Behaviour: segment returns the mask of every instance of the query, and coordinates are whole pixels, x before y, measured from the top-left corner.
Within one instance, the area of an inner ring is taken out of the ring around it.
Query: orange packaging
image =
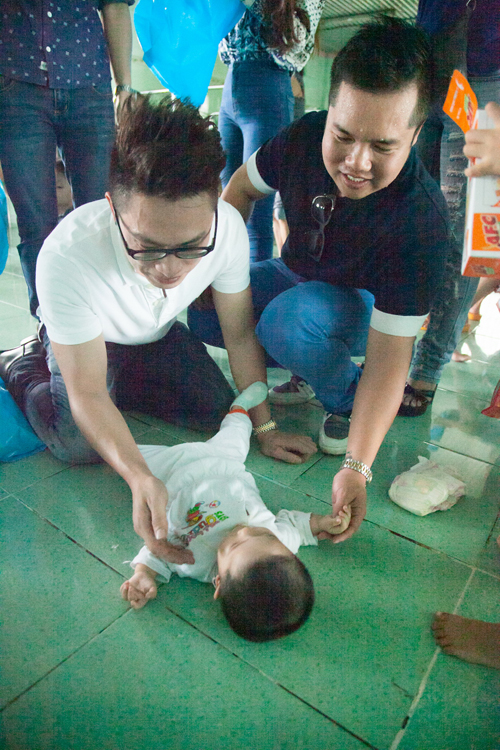
[[[500,277],[500,179],[492,176],[473,178],[468,180],[464,247],[462,265],[462,274],[468,276]],[[472,128],[486,129],[493,128],[494,124],[483,110],[478,110],[476,97],[465,77],[458,71],[454,71],[443,110],[457,123],[465,133]]]

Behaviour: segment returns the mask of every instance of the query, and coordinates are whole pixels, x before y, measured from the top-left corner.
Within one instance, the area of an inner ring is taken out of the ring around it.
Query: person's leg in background
[[[108,187],[110,156],[115,133],[114,114],[111,89],[109,83],[101,86],[94,86],[66,91],[60,91],[57,100],[58,130],[58,140],[68,179],[72,188],[75,207],[103,198]]]
[[[236,122],[234,114],[233,85],[233,65],[229,65],[223,88],[221,103],[218,119],[218,127],[221,137],[221,141],[224,152],[226,156],[226,164],[221,173],[221,180],[223,188],[225,188],[234,172],[243,164],[243,135],[239,126]]]
[[[443,129],[441,143],[440,183],[449,208],[452,235],[454,240],[450,245],[443,282],[432,306],[427,331],[419,343],[412,361],[408,383],[400,412],[404,415],[418,415],[423,413],[430,402],[441,377],[443,368],[450,360],[458,342],[478,284],[478,278],[461,276],[461,264],[464,230],[467,181],[463,173],[468,161],[463,154],[464,137],[462,132],[448,116],[442,114]],[[471,85],[477,96],[479,107],[483,108],[488,101],[500,101],[500,75],[481,78],[470,78]]]
[[[35,315],[38,304],[35,287],[36,259],[44,240],[58,223],[55,178],[56,131],[54,121],[54,90],[36,85],[16,81],[0,76],[0,160],[4,174],[6,188],[16,211],[20,241],[18,248],[22,269],[28,288],[31,315]]]
[[[237,136],[229,130],[226,120],[227,112],[231,113],[233,122],[239,129],[243,138],[243,152],[241,157],[243,164],[264,143],[292,121],[294,102],[289,73],[269,60],[233,63],[230,67],[230,79],[223,91],[222,109],[224,116],[219,125],[223,142],[223,146],[228,158],[228,163],[223,173],[223,184],[240,165],[231,152],[240,146]],[[255,262],[270,259],[272,255],[273,239],[272,212],[274,199],[272,195],[257,202],[247,225],[250,241],[250,259]]]

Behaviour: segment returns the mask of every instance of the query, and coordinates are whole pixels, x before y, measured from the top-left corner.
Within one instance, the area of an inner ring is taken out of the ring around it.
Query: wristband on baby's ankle
[[[345,458],[341,465],[340,469],[347,468],[354,470],[361,474],[365,477],[367,483],[370,483],[372,481],[373,475],[371,470],[368,465],[360,461],[349,458]]]
[[[279,429],[277,423],[272,419],[267,422],[253,428],[253,434],[256,435],[267,433],[267,432]]]

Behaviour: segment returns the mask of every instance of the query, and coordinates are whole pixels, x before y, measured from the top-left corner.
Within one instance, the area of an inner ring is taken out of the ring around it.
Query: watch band
[[[253,434],[256,435],[279,429],[277,423],[272,419],[267,422],[253,428]]]
[[[348,468],[358,472],[364,476],[368,484],[372,481],[373,475],[371,470],[367,465],[360,461],[348,458],[345,458],[341,465],[340,469]]]
[[[115,89],[115,96],[117,96],[120,92],[125,91],[131,94],[135,94],[139,93],[138,91],[133,88],[128,84],[118,84]]]

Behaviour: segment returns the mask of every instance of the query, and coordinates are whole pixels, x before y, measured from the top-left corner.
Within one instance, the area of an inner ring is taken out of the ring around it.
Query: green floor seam
[[[12,495],[10,497],[15,499],[23,505],[28,510],[32,512],[41,520],[45,522],[68,539],[83,551],[115,573],[126,579],[126,576],[121,572],[117,570],[81,544],[51,521],[39,513],[36,509],[32,508],[22,500]]]
[[[97,633],[93,635],[70,654],[63,658],[60,662],[50,669],[38,679],[28,687],[23,690],[16,696],[12,700],[8,701],[4,707],[0,709],[0,714],[16,702],[23,696],[45,679],[49,675],[72,658],[90,643],[97,639],[100,635],[110,628],[113,624],[128,614],[133,609],[130,608],[114,619]]]
[[[206,633],[167,605],[164,605],[165,609],[202,635],[210,640],[226,652],[258,673],[267,680],[284,691],[295,698],[318,714],[322,716],[354,738],[362,743],[372,750],[379,750],[379,749],[351,731],[324,712],[320,710],[298,695],[274,679],[261,669],[257,667]]]
[[[437,647],[431,659],[420,684],[419,689],[411,705],[399,731],[389,749],[390,750],[397,750],[406,732],[408,725],[418,706],[423,695],[433,668],[441,651],[441,647]],[[467,581],[466,582],[453,610],[454,615],[462,603],[466,593],[471,583],[477,569],[473,568]]]

